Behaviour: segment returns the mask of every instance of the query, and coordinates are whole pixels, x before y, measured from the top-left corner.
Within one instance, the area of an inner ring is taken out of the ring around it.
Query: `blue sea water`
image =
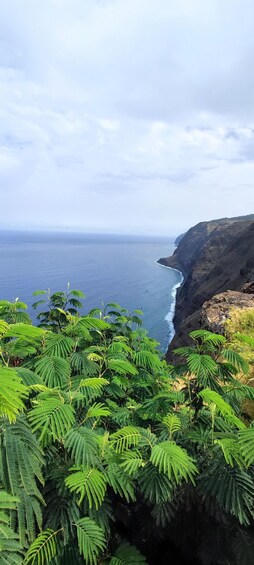
[[[181,275],[178,271],[160,266],[156,261],[161,257],[171,255],[175,247],[172,240],[164,238],[70,233],[42,232],[0,231],[0,299],[13,300],[17,297],[28,304],[30,314],[35,321],[36,313],[30,308],[33,301],[32,292],[37,289],[66,290],[68,281],[72,288],[83,290],[86,295],[83,312],[87,312],[92,308],[101,306],[113,301],[130,310],[140,309],[144,312],[143,323],[149,334],[161,343],[161,349],[165,351],[170,340],[173,336],[172,320],[174,311],[176,288],[181,282]]]

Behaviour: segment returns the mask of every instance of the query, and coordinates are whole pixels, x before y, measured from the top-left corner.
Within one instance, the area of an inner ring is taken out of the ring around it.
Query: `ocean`
[[[161,257],[172,255],[175,248],[173,239],[167,238],[70,233],[10,231],[0,231],[0,255],[1,259],[0,282],[0,299],[15,300],[17,297],[28,304],[30,317],[36,322],[36,312],[30,306],[37,299],[31,295],[33,291],[40,289],[55,291],[66,290],[69,281],[72,289],[82,290],[86,295],[82,314],[86,313],[92,308],[104,306],[109,302],[116,302],[130,311],[140,308],[143,312],[143,326],[149,331],[149,335],[160,342],[162,351],[166,351],[169,342],[173,336],[173,320],[176,290],[183,279],[178,271],[159,265],[156,261]]]

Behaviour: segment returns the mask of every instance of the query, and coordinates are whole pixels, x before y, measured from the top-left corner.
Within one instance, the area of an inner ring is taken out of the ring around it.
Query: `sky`
[[[111,0],[0,0],[0,186],[1,228],[60,229],[94,232],[176,235],[200,221],[254,212],[254,0]]]

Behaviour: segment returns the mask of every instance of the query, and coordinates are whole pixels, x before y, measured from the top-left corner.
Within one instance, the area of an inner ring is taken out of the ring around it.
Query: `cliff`
[[[178,235],[175,240],[174,243],[177,247],[178,246],[180,242],[183,238],[185,234],[186,233],[181,233],[183,234]]]
[[[188,342],[188,334],[191,330],[200,326],[201,312],[202,305],[214,295],[229,290],[240,290],[244,284],[254,279],[254,215],[244,217],[214,220],[209,222],[201,222],[189,230],[180,241],[174,253],[171,257],[160,259],[159,263],[181,270],[184,276],[184,281],[177,294],[176,309],[174,321],[176,335],[169,349],[168,358],[170,356],[172,349]]]

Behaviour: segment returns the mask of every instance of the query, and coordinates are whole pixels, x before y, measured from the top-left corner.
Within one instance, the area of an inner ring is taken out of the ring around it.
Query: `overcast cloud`
[[[199,221],[225,216],[254,213],[254,0],[76,0],[0,0],[0,186],[2,226],[73,228],[85,231],[104,231],[136,233],[176,234]]]

